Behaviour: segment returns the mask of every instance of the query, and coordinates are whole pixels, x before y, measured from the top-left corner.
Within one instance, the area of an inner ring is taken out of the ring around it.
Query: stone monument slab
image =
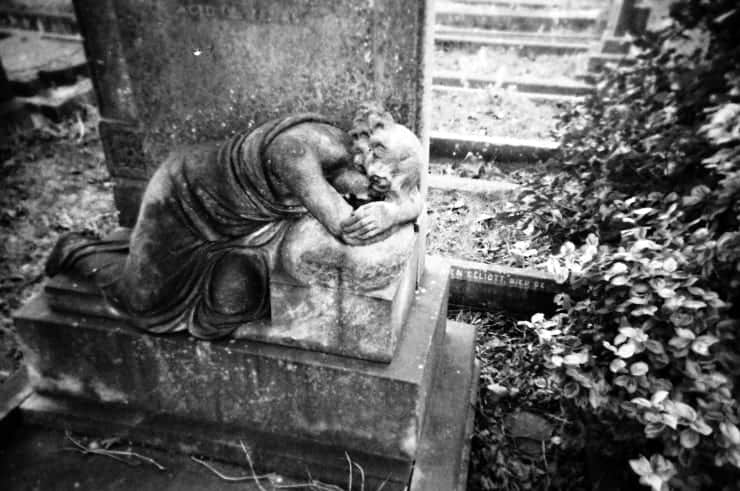
[[[389,0],[331,0],[327,1],[215,0],[210,1],[168,0],[153,2],[142,0],[75,0],[75,7],[94,78],[105,130],[101,131],[110,172],[116,180],[116,200],[122,225],[133,225],[138,204],[136,188],[143,189],[147,179],[175,144],[222,140],[276,117],[304,111],[319,112],[348,128],[358,100],[373,100],[384,105],[399,123],[411,128],[428,148],[428,138],[422,110],[430,81],[424,74],[431,43],[432,18],[427,0],[400,2]]]
[[[413,299],[416,284],[418,260],[414,256],[418,236],[411,225],[406,225],[393,239],[369,246],[336,248],[333,244],[325,251],[318,242],[315,248],[306,247],[311,236],[321,235],[318,222],[309,218],[295,224],[286,239],[287,247],[298,241],[305,254],[288,251],[270,276],[271,319],[269,323],[252,323],[240,328],[236,335],[354,357],[388,363],[392,360]],[[292,274],[285,272],[284,265],[297,260],[298,264],[291,265]],[[345,255],[341,258],[327,257],[340,251]],[[324,234],[326,240],[335,241]]]
[[[466,489],[469,446],[477,392],[478,372],[475,360],[475,329],[470,325],[448,322],[445,337],[441,341],[441,354],[434,378],[433,393],[446,395],[430,399],[415,462],[387,459],[352,450],[345,453],[344,449],[311,441],[290,440],[265,433],[245,431],[227,427],[184,424],[171,418],[121,407],[102,406],[79,400],[39,394],[35,394],[24,403],[20,410],[21,421],[30,427],[27,431],[39,433],[37,426],[66,429],[75,433],[102,438],[117,437],[191,455],[205,455],[244,465],[243,441],[258,473],[279,470],[280,474],[293,476],[297,481],[305,482],[309,472],[313,478],[345,488],[348,484],[347,456],[363,469],[364,487],[359,471],[354,473],[354,489],[429,491],[434,489],[460,491]],[[14,465],[15,469],[27,469],[29,461],[25,459]],[[152,485],[151,478],[141,481]],[[140,477],[141,469],[136,469],[135,475]]]
[[[145,411],[187,421],[255,429],[267,433],[314,440],[346,448],[403,460],[414,460],[430,385],[445,323],[449,271],[445,265],[429,265],[422,286],[425,293],[414,297],[406,326],[399,341],[398,352],[389,365],[245,340],[211,342],[197,341],[185,335],[152,336],[134,329],[121,321],[52,311],[44,294],[18,312],[15,325],[25,348],[25,359],[39,392],[70,397]]]

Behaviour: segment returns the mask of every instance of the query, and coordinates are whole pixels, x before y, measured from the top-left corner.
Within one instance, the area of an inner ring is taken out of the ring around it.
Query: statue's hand
[[[351,244],[357,241],[362,243],[366,243],[387,231],[395,224],[396,220],[393,205],[388,202],[371,202],[360,207],[352,212],[349,218],[342,222],[342,234],[346,241]]]

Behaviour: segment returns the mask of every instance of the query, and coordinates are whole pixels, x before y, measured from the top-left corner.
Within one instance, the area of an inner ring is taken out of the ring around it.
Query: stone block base
[[[78,399],[35,394],[21,406],[21,421],[26,426],[42,426],[100,438],[116,436],[156,447],[192,455],[199,455],[244,465],[245,459],[240,442],[245,443],[258,473],[275,472],[305,481],[308,472],[315,479],[345,487],[348,480],[347,456],[364,470],[364,489],[406,490],[413,491],[443,490],[461,491],[465,489],[469,448],[477,389],[478,371],[474,356],[475,331],[471,326],[449,322],[441,343],[443,350],[435,374],[424,427],[420,438],[415,461],[384,457],[346,448],[338,444],[327,445],[311,440],[244,429],[225,428],[221,426],[175,420],[169,417],[109,404],[94,403]],[[354,472],[353,489],[360,489],[360,472]],[[117,478],[117,482],[126,482],[126,475]]]
[[[98,312],[90,307],[91,315],[52,311],[47,303],[51,297],[74,303],[75,295],[64,297],[57,291],[42,294],[19,311],[16,318],[16,328],[25,350],[25,359],[38,392],[155,414],[181,421],[244,429],[257,429],[262,432],[291,438],[312,440],[408,462],[415,458],[431,383],[445,328],[449,268],[433,263],[427,267],[419,293],[414,297],[406,326],[401,335],[397,356],[387,365],[340,356],[245,340],[208,342],[198,341],[183,334],[157,336],[140,332],[121,321],[91,316]],[[80,301],[95,302],[95,298],[80,296]]]
[[[368,292],[358,292],[344,285],[328,286],[318,284],[304,285],[284,274],[273,274],[270,281],[271,311],[272,319],[265,328],[255,323],[239,329],[237,336],[251,337],[281,344],[295,345],[310,349],[356,358],[387,363],[391,362],[398,347],[398,342],[406,322],[415,291],[418,259],[414,256],[410,256],[399,277],[393,280],[387,287]]]

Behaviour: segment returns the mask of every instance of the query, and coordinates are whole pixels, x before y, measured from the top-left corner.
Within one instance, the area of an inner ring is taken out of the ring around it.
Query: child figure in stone
[[[60,240],[46,265],[49,276],[61,273],[91,278],[98,284],[109,304],[123,317],[148,332],[161,333],[187,330],[194,336],[208,340],[228,335],[243,323],[269,317],[269,273],[281,259],[289,273],[297,277],[310,270],[312,256],[320,259],[313,266],[342,267],[356,257],[371,288],[386,275],[381,263],[390,259],[382,255],[397,249],[391,242],[412,243],[407,235],[423,206],[418,186],[422,154],[420,142],[408,129],[396,124],[388,114],[371,106],[362,108],[349,135],[316,114],[301,114],[267,122],[248,134],[238,134],[226,143],[185,146],[174,150],[153,175],[144,195],[136,224],[128,237],[89,240],[73,234]]]

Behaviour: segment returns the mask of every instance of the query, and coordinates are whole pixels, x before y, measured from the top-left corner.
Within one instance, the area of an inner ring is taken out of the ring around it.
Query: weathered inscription
[[[176,11],[176,15],[198,20],[205,19],[213,19],[232,20],[263,24],[271,23],[280,24],[297,24],[309,14],[313,17],[321,16],[322,12],[317,12],[317,6],[313,5],[309,12],[307,4],[299,2],[288,6],[282,4],[277,8],[265,8],[264,1],[261,6],[254,0],[231,5],[215,5],[203,3],[191,3],[179,6]]]
[[[500,273],[478,269],[470,269],[452,265],[450,275],[451,279],[465,280],[505,287],[512,287],[527,290],[547,290],[547,285],[545,281],[522,276],[504,273]]]

